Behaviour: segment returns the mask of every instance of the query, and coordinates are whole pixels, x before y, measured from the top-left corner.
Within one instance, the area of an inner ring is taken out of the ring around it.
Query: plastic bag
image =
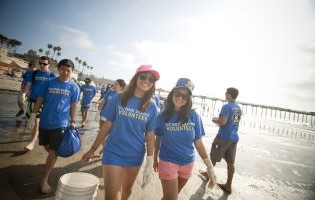
[[[57,153],[58,156],[63,157],[69,157],[71,156],[80,150],[81,144],[81,143],[78,130],[76,129],[70,129],[70,127],[67,127],[65,131],[65,134],[59,146]]]

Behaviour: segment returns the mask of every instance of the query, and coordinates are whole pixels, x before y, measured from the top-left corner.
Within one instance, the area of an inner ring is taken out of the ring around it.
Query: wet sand
[[[241,134],[236,159],[236,168],[231,195],[227,195],[218,187],[210,191],[205,189],[206,184],[198,175],[199,169],[205,169],[201,159],[197,156],[192,176],[180,194],[179,199],[190,200],[209,199],[315,199],[315,143],[293,138],[287,138],[268,135],[254,134]],[[14,116],[17,111],[16,99],[17,95],[16,89],[12,86],[19,86],[18,81],[0,77],[0,90],[0,187],[1,199],[54,199],[54,194],[42,195],[39,191],[39,180],[47,154],[42,147],[36,145],[34,150],[26,153],[22,150],[30,139],[31,135],[25,128],[26,120],[17,123]],[[97,133],[96,106],[90,111],[88,126],[83,130],[85,135],[81,135],[82,146],[81,151],[69,158],[59,158],[52,173],[49,181],[55,190],[60,176],[66,173],[78,171],[92,173],[100,178],[100,184],[96,199],[103,199],[104,192],[102,172],[100,158],[96,158],[87,165],[81,165],[80,160],[81,156],[89,149]],[[153,181],[145,190],[141,190],[142,176],[142,168],[138,176],[130,199],[158,200],[163,196],[160,182],[156,173]],[[206,137],[203,139],[209,153],[211,144],[218,129],[205,118]],[[226,163],[222,160],[215,168],[219,183],[223,183],[226,179]]]

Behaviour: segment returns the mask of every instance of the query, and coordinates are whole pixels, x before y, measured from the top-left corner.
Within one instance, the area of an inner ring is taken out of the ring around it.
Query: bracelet
[[[76,123],[76,121],[74,120],[70,120],[70,123]]]

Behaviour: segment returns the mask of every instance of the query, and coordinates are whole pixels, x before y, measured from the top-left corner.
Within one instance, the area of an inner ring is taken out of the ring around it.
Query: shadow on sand
[[[12,200],[23,199],[45,199],[53,197],[58,185],[59,178],[66,173],[77,172],[82,166],[81,162],[78,161],[61,168],[61,167],[54,168],[51,173],[49,180],[49,184],[52,186],[53,192],[46,194],[42,194],[40,188],[40,184],[41,176],[44,170],[44,164],[30,165],[12,165],[8,167],[0,169],[0,186],[1,194],[4,195],[0,199],[8,199]],[[79,171],[92,174],[102,179],[102,173],[100,173],[102,170],[101,166],[95,167],[88,170],[81,170]],[[90,165],[94,164],[100,161],[99,159],[95,159],[88,164]],[[102,187],[98,189],[103,189]]]

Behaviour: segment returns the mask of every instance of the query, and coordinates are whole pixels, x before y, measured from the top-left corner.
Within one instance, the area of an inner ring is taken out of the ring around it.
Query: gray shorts
[[[26,111],[26,115],[29,119],[30,117],[35,105],[35,102],[33,101],[29,101],[27,105]],[[37,113],[36,116],[36,118],[40,118],[40,114],[42,110],[43,105],[42,107],[41,105],[41,107]]]
[[[224,158],[228,164],[233,164],[235,163],[235,159],[237,146],[237,142],[234,142],[221,139],[217,137],[213,141],[210,154],[211,159],[213,159],[218,162],[220,162],[222,158]]]

